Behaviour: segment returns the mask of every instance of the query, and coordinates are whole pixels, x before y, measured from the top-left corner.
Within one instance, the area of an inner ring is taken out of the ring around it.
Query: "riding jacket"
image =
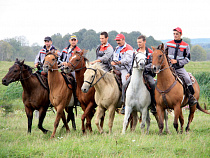
[[[119,52],[118,48],[119,50],[120,48],[118,45],[115,49],[113,55],[113,60],[116,61],[114,60],[119,61],[121,61],[121,64],[117,65],[115,65],[116,69],[119,70],[126,69],[128,73],[132,67],[133,57],[133,49],[129,44],[125,43],[124,45]]]
[[[189,45],[185,42],[181,40],[173,40],[168,42],[167,42],[164,47],[166,48],[164,49],[168,48],[168,55],[170,59],[176,59],[177,61],[177,63],[172,65],[176,69],[183,68],[185,64],[187,64],[190,60],[190,49]]]
[[[46,55],[49,51],[50,49],[50,51],[55,50],[57,50],[52,44],[49,50],[46,49],[46,45],[43,46],[43,47],[39,52],[35,58],[35,63],[34,61],[35,64],[39,62],[43,64],[44,59]]]
[[[70,57],[72,56],[75,50],[79,52],[82,50],[77,46],[76,46],[71,49],[70,48],[71,45],[69,45],[69,46],[63,49],[59,56],[58,63],[59,61],[59,64],[63,62],[68,62]]]
[[[96,59],[100,59],[104,67],[104,69],[108,70],[107,71],[109,70],[110,62],[113,52],[113,48],[107,41],[107,44],[103,46],[101,45],[98,46],[96,50]]]

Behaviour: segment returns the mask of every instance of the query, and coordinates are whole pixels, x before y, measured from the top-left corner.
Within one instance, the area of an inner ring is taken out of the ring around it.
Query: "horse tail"
[[[77,106],[74,106],[76,115],[77,117]]]
[[[207,114],[210,114],[207,110],[203,109],[199,104],[200,103],[197,103],[196,108],[201,111]]]

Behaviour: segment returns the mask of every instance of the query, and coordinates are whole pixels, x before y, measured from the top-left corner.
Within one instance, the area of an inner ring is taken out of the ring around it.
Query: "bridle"
[[[80,59],[75,66],[69,61],[68,63],[70,63],[73,68],[73,71],[78,71],[82,69],[86,68],[86,66],[82,67],[82,63],[81,61],[83,60],[81,59],[85,58],[79,54],[75,54],[81,57],[80,58]],[[81,62],[81,66],[80,68],[76,69],[75,69],[79,64]]]
[[[56,70],[59,70],[59,68],[57,69],[52,69],[52,68],[56,62],[57,62],[58,58],[55,54],[51,53],[50,53],[45,56],[47,57],[49,55],[53,55],[55,58],[54,62],[52,64],[48,61],[44,61],[44,62],[49,63],[47,64],[51,66],[47,69],[52,71]]]
[[[87,81],[83,81],[89,84],[90,86],[90,88],[97,84],[106,74],[108,72],[106,72],[93,84],[94,81],[97,73],[97,69],[90,68],[86,68],[92,70],[95,72],[95,73],[91,82]]]
[[[32,72],[28,77],[25,78],[22,78],[22,73],[24,70],[22,68],[23,64],[22,66],[17,63],[14,64],[17,65],[20,67],[19,78],[18,82],[19,81],[22,81],[28,79],[32,76]]]
[[[164,60],[165,59],[164,56],[166,57],[166,55],[162,49],[157,49],[160,50],[162,52],[163,56],[163,58],[161,62],[160,67],[162,67]],[[169,66],[163,69],[159,69],[159,72],[158,70],[157,74],[160,73],[160,72],[165,70],[171,67],[171,65],[169,65]],[[163,68],[165,66],[164,64]]]
[[[141,59],[138,61],[137,62],[137,57],[136,56],[141,52],[137,52],[135,55],[134,60],[136,62],[136,66],[134,67],[133,65],[133,68],[137,68],[138,70],[140,61],[142,61],[143,60],[145,64],[145,59]]]

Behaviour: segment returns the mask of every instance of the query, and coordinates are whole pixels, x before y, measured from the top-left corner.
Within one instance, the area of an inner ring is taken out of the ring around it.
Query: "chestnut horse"
[[[60,119],[61,117],[63,122],[66,129],[66,131],[69,132],[70,130],[65,116],[64,109],[65,109],[68,114],[69,109],[73,106],[73,104],[69,105],[71,100],[72,94],[72,89],[68,88],[68,87],[63,76],[62,75],[58,70],[58,66],[57,62],[58,58],[57,54],[53,52],[50,52],[46,55],[43,67],[44,72],[48,72],[48,82],[50,93],[49,97],[52,104],[56,110],[57,111],[56,118],[54,124],[54,128],[51,138],[54,138],[55,136],[56,130],[59,124]],[[72,114],[73,115],[74,115],[73,111]]]
[[[81,103],[81,107],[84,112],[81,118],[82,122],[82,130],[84,134],[86,128],[88,129],[91,131],[92,131],[91,122],[95,112],[95,107],[96,109],[97,105],[94,98],[95,92],[95,91],[94,87],[90,88],[91,89],[87,92],[89,93],[83,93],[81,90],[82,85],[84,81],[84,74],[86,70],[86,61],[89,60],[85,58],[86,51],[84,50],[80,51],[82,52],[77,52],[75,51],[72,57],[70,57],[68,64],[64,67],[64,71],[67,73],[69,73],[71,71],[75,71],[75,75],[77,84],[76,94],[80,103]],[[100,125],[102,128],[103,126],[103,121],[102,121]],[[86,126],[85,128],[85,118],[86,120]],[[103,120],[104,117],[101,119]]]
[[[178,119],[179,119],[181,126],[181,133],[183,130],[184,118],[182,114],[182,110],[181,108],[188,104],[188,98],[185,96],[183,87],[181,83],[177,81],[172,72],[168,63],[167,57],[167,50],[165,53],[164,49],[164,45],[162,44],[157,49],[153,47],[152,46],[153,51],[152,60],[152,68],[157,75],[157,85],[155,91],[156,107],[159,120],[158,127],[159,125],[159,133],[162,134],[162,132],[164,125],[163,126],[164,110],[167,109],[174,109],[174,121],[173,125],[177,132],[178,132]],[[186,128],[186,132],[188,132],[190,128],[190,123],[192,122],[196,108],[196,107],[201,111],[205,113],[209,114],[208,112],[200,107],[199,103],[198,103],[193,106],[190,107],[190,111],[188,119],[188,123]],[[193,87],[195,91],[194,97],[198,100],[199,98],[200,89],[198,84],[195,78],[193,76],[194,80]]]
[[[13,82],[20,81],[23,88],[22,98],[25,107],[25,111],[28,119],[28,133],[31,133],[31,129],[33,117],[33,113],[35,109],[39,111],[39,118],[38,127],[43,133],[47,133],[49,131],[45,129],[44,129],[42,125],[44,119],[46,115],[46,112],[48,108],[50,103],[48,90],[43,87],[37,78],[32,72],[32,68],[29,66],[24,64],[24,59],[21,63],[17,58],[14,64],[14,65],[9,68],[9,72],[6,75],[2,80],[2,84],[7,86],[11,83]]]

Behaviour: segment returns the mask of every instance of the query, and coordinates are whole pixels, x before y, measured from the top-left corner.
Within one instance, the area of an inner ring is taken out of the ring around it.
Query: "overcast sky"
[[[50,36],[56,33],[61,33],[63,36],[68,33],[76,32],[83,28],[96,30],[96,32],[116,30],[118,32],[125,32],[138,31],[147,36],[153,36],[156,40],[173,39],[172,29],[178,26],[182,28],[183,32],[183,37],[194,38],[210,38],[210,19],[209,14],[210,0],[177,0],[173,1],[169,0],[103,0],[105,1],[97,0],[28,0],[0,0],[0,40],[7,38],[12,38],[16,36],[25,36],[29,42],[29,44],[37,43],[43,46],[43,40],[45,36]]]

